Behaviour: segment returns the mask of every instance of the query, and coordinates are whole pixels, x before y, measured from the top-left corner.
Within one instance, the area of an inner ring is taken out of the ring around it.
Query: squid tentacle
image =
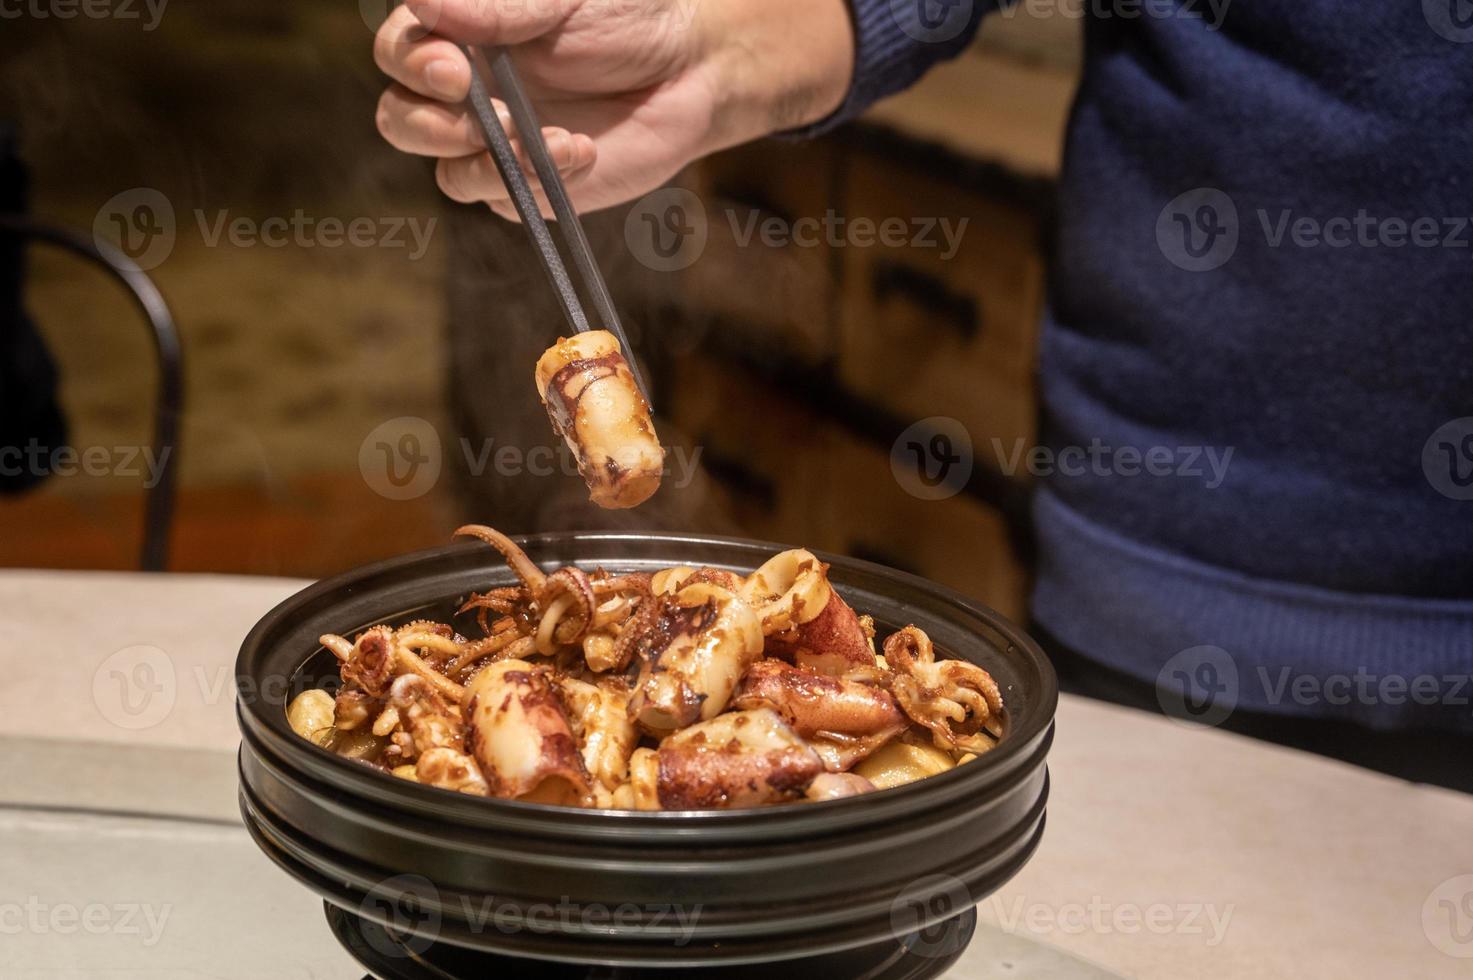
[[[890,636],[884,644],[885,661],[892,670],[891,690],[902,710],[914,721],[929,730],[937,748],[981,754],[993,748],[1000,736],[1003,707],[1000,690],[991,676],[980,666],[961,660],[937,661],[931,639],[913,624]]]
[[[453,534],[458,537],[474,537],[493,547],[501,553],[509,565],[528,589],[534,594],[540,593],[545,585],[547,576],[525,553],[521,548],[506,535],[487,526],[471,524],[460,527]]]

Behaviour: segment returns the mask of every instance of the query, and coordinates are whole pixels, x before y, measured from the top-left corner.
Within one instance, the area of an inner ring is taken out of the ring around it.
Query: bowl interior
[[[245,642],[237,666],[242,712],[252,712],[255,721],[298,742],[301,749],[401,789],[453,797],[453,793],[398,780],[336,756],[297,737],[287,724],[284,707],[300,691],[319,687],[335,690],[339,680],[336,659],[317,642],[323,632],[350,637],[377,623],[399,624],[420,618],[449,623],[468,637],[480,635],[473,615],[453,615],[469,593],[516,582],[498,553],[478,543],[460,543],[375,564],[317,584],[288,600],[261,621]],[[910,623],[927,631],[940,657],[958,657],[979,664],[997,680],[1006,708],[1004,738],[996,749],[966,767],[1005,765],[1015,748],[1030,742],[1052,722],[1058,691],[1052,666],[1026,634],[997,613],[933,582],[857,559],[818,553],[830,566],[830,581],[857,613],[874,617],[878,642]],[[569,564],[612,572],[653,571],[678,565],[706,565],[746,574],[785,546],[737,539],[630,533],[537,535],[519,540],[531,558],[546,569]],[[541,809],[537,804],[479,801]],[[817,805],[838,806],[877,795]],[[898,794],[918,783],[880,792]],[[957,769],[922,782],[956,774]]]

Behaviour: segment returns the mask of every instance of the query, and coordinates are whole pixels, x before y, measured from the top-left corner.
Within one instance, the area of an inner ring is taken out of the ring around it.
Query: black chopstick
[[[477,63],[476,51],[467,46],[465,50],[470,64],[471,74],[469,100],[496,166],[506,184],[514,205],[533,242],[541,263],[558,297],[569,326],[574,333],[590,329],[580,301],[531,189],[522,172],[509,136],[501,124]]]
[[[541,135],[541,126],[506,48],[490,47],[484,55],[557,221],[558,231],[584,285],[599,321],[598,326],[611,332],[620,344],[636,385],[648,403],[648,389],[575,209],[571,204],[559,172]],[[495,109],[480,66],[482,51],[465,47],[471,70],[470,101],[494,160],[562,306],[567,322],[574,333],[595,329],[590,324],[577,291],[562,260],[508,136]]]

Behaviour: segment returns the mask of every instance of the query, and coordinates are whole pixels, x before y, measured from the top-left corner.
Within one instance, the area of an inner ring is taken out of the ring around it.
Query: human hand
[[[403,151],[437,158],[437,183],[448,196],[463,203],[483,201],[499,214],[515,220],[515,211],[467,104],[470,66],[459,44],[507,46],[544,124],[544,137],[578,211],[595,210],[631,200],[661,185],[692,160],[719,149],[823,118],[841,103],[852,73],[854,40],[844,0],[478,0],[410,0],[393,10],[375,37],[375,61],[394,82],[380,99],[376,124],[387,141]],[[504,127],[514,131],[504,105],[497,104]],[[550,213],[532,174],[545,213]]]

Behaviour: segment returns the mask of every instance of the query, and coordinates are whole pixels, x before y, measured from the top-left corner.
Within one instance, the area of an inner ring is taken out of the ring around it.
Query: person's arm
[[[987,0],[854,0],[852,11],[846,0],[411,0],[392,12],[375,40],[375,60],[395,83],[383,94],[377,126],[389,142],[404,151],[439,158],[437,178],[444,193],[461,202],[484,201],[502,216],[515,217],[504,188],[464,106],[470,70],[455,42],[509,45],[545,122],[548,144],[579,210],[592,210],[627,201],[658,187],[690,161],[717,150],[781,131],[817,131],[847,119],[876,99],[908,85],[931,64],[964,48]]]
[[[794,135],[808,136],[829,130],[857,116],[875,102],[906,89],[938,62],[955,57],[969,46],[983,17],[1010,0],[850,0],[854,27],[855,49],[851,83],[840,106],[818,122],[800,128]]]

